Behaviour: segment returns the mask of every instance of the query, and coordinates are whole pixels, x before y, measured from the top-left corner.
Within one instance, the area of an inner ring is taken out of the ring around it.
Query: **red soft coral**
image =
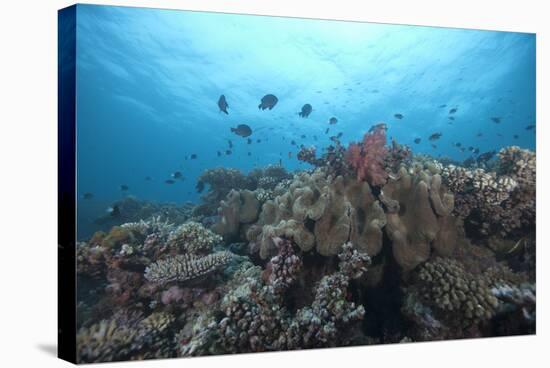
[[[370,184],[374,186],[382,185],[386,183],[387,173],[384,168],[384,159],[387,153],[386,142],[386,138],[385,125],[379,124],[364,135],[362,143],[351,143],[346,153],[346,160],[356,172],[358,181],[366,180]]]

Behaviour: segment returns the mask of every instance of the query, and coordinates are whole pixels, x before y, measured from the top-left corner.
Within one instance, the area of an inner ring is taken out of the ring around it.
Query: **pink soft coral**
[[[365,134],[362,143],[351,143],[346,153],[346,160],[357,173],[357,180],[361,181],[365,180],[370,184],[376,186],[385,184],[388,175],[384,168],[384,159],[387,153],[386,142],[386,130],[384,124],[378,124]]]

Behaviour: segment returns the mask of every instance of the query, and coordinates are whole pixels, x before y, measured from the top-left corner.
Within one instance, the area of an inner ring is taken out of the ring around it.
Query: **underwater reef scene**
[[[79,5],[78,120],[77,360],[81,363],[167,358],[533,334],[536,330],[536,192],[534,36],[514,33],[277,18]],[[258,39],[250,40],[249,29],[259,29]]]

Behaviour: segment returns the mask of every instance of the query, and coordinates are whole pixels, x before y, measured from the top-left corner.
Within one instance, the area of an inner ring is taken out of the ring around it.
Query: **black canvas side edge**
[[[75,257],[76,235],[76,103],[76,5],[58,11],[58,357],[76,364],[76,280]]]

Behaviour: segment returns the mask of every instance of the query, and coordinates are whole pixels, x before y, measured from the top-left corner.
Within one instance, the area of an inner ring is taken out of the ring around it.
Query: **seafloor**
[[[78,310],[77,354],[79,363],[253,352],[527,334],[535,333],[535,177],[535,153],[515,146],[505,147],[496,154],[461,163],[413,154],[409,148],[393,142],[388,145],[384,126],[374,126],[360,143],[343,148],[337,140],[319,157],[313,148],[303,147],[298,157],[315,168],[289,174],[282,166],[271,166],[244,174],[233,168],[212,168],[202,173],[196,189],[204,193],[200,204],[180,206],[155,204],[129,197],[117,202],[117,216],[99,220],[106,229],[77,244]]]

